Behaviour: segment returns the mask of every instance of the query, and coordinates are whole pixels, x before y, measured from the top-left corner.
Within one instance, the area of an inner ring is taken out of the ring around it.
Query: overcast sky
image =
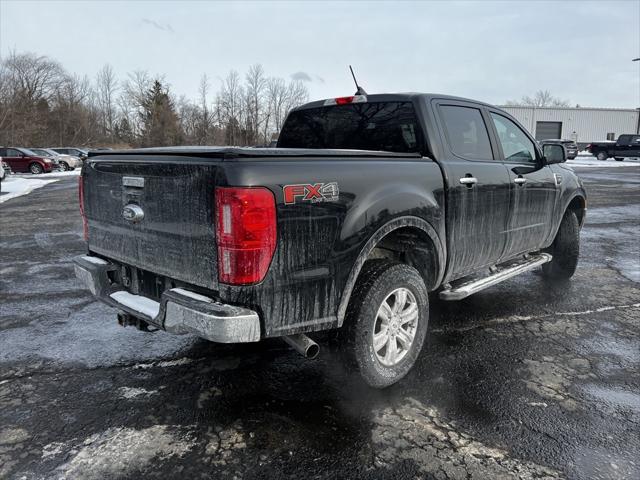
[[[354,89],[347,65],[352,64],[362,85],[371,93],[409,91],[434,92],[469,97],[497,104],[545,89],[562,98],[583,106],[640,107],[640,62],[630,61],[640,56],[640,0],[587,2],[572,1],[552,2],[352,2],[253,2],[157,1],[24,1],[0,0],[0,53],[31,51],[59,60],[68,71],[92,77],[106,63],[110,63],[120,78],[137,69],[165,75],[174,93],[196,98],[200,76],[206,72],[215,88],[231,68],[244,74],[250,64],[261,63],[268,75],[304,79],[313,99],[353,94]]]

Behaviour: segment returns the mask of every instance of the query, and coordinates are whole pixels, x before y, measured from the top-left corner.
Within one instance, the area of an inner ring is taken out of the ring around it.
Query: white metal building
[[[583,108],[511,106],[500,107],[511,114],[533,134],[537,140],[550,139],[571,139],[583,146],[593,141],[614,140],[621,134],[627,134],[640,133],[640,109]]]

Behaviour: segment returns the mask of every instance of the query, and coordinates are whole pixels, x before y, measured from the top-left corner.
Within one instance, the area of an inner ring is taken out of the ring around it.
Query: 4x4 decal
[[[294,204],[300,201],[309,201],[313,203],[329,201],[337,201],[339,197],[339,190],[337,182],[332,182],[328,183],[302,184],[284,185],[283,190],[285,204]]]

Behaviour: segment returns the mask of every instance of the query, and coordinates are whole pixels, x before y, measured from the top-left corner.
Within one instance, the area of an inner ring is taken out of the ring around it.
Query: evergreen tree
[[[142,103],[140,113],[142,125],[140,142],[141,146],[160,146],[177,145],[181,143],[182,137],[179,125],[178,117],[175,111],[173,103],[166,88],[165,89],[159,80],[155,80],[152,86],[146,93]]]

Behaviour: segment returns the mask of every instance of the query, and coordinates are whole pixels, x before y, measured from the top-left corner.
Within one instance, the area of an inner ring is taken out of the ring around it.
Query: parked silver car
[[[40,155],[45,156],[56,159],[58,161],[61,170],[66,171],[73,170],[82,166],[82,161],[79,157],[71,155],[58,153],[52,149],[48,148],[31,148],[30,150]]]
[[[80,157],[84,162],[88,156],[88,151],[85,149],[73,147],[52,147],[48,150],[52,150],[60,154],[65,154]]]

